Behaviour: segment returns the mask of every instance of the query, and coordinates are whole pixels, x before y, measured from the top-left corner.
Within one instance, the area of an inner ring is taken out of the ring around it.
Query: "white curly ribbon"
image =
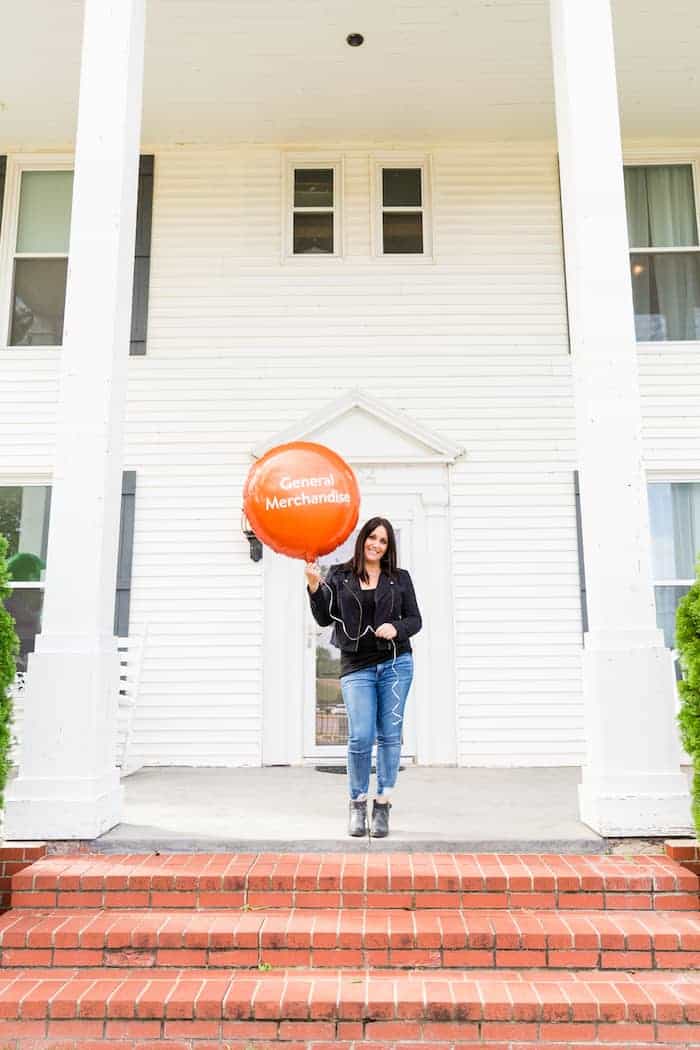
[[[392,692],[396,700],[391,712],[393,720],[392,724],[396,726],[400,725],[403,719],[402,715],[399,711],[401,704],[401,699],[397,689],[400,683],[399,676],[395,666],[397,657],[395,639],[389,639],[393,650],[392,667],[395,679],[392,685]],[[342,618],[335,616],[332,611],[333,599],[333,591],[323,578],[320,579],[321,586],[326,588],[330,594],[329,611],[331,618],[341,625],[347,637],[353,641],[358,641],[368,632],[376,633],[372,625],[368,625],[357,637],[350,635]]]

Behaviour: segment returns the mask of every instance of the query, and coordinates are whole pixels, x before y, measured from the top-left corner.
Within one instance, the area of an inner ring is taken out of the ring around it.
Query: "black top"
[[[375,588],[361,590],[362,615],[359,633],[360,635],[357,652],[341,651],[341,660],[340,677],[378,664],[394,658],[393,647],[388,650],[378,648],[375,633],[368,627],[374,627],[375,615]],[[397,657],[404,652],[411,651],[410,641],[400,642],[396,638],[395,643]]]
[[[320,626],[332,626],[331,644],[341,650],[341,676],[350,672],[354,665],[350,662],[357,654],[363,629],[363,606],[360,582],[346,563],[332,567],[324,583],[313,592],[307,587],[313,617]],[[412,650],[410,639],[421,630],[422,620],[411,578],[406,569],[398,569],[393,575],[381,571],[374,595],[375,604],[373,627],[388,623],[396,630],[395,640],[379,639],[372,635],[379,655],[372,662],[383,663]],[[346,654],[351,660],[342,662]],[[364,625],[369,622],[365,613]]]

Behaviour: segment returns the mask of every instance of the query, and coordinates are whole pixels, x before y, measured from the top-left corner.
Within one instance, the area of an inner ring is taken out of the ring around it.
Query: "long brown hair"
[[[396,539],[393,527],[389,521],[382,517],[372,517],[362,526],[356,540],[353,557],[345,564],[344,568],[351,570],[356,577],[364,582],[368,582],[368,577],[365,570],[364,559],[364,549],[365,541],[376,528],[382,526],[386,529],[388,539],[387,548],[380,562],[381,570],[391,576],[396,576],[398,572],[398,563]]]

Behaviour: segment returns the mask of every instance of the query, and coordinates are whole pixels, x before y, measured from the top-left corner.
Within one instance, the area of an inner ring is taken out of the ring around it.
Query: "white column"
[[[670,654],[655,623],[646,486],[642,456],[641,417],[625,207],[621,142],[610,0],[550,0],[554,73],[569,314],[574,383],[589,626],[584,645],[584,690],[589,754],[579,792],[581,819],[603,835],[674,834],[690,830],[690,806],[686,780],[680,769],[680,750],[674,718],[674,688]]]
[[[7,838],[91,838],[113,826],[120,818],[121,791],[114,761],[118,683],[118,665],[113,626],[123,433],[134,251],[143,72],[145,0],[85,0],[74,185],[56,451],[42,632],[29,665],[20,774],[8,791],[4,831]]]

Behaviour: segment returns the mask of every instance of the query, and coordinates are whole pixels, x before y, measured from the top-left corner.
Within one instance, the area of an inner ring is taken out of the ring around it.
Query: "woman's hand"
[[[307,562],[305,564],[304,571],[309,589],[312,593],[316,593],[321,583],[321,571],[317,562]]]
[[[390,623],[385,623],[376,628],[375,633],[376,637],[388,640],[396,639],[397,633],[396,628]]]

